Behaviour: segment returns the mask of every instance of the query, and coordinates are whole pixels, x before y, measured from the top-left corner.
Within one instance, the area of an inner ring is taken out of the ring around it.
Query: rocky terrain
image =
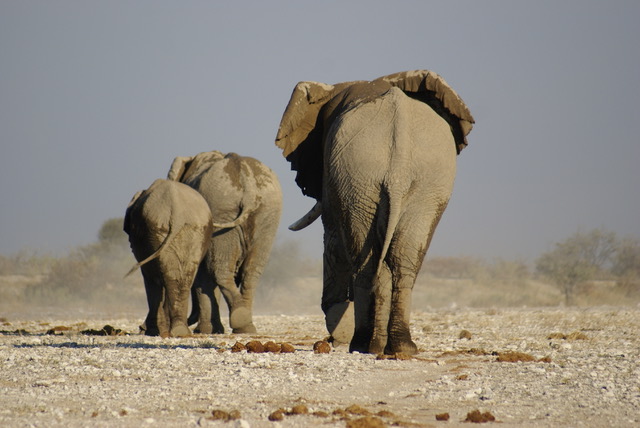
[[[13,427],[87,426],[106,427],[172,426],[285,427],[325,426],[330,427],[451,427],[483,422],[508,427],[640,426],[640,309],[602,307],[598,308],[508,309],[455,309],[413,313],[412,332],[421,352],[413,358],[399,355],[388,358],[349,353],[345,346],[314,351],[314,344],[327,336],[320,315],[263,315],[255,318],[260,335],[223,335],[168,339],[140,336],[137,328],[144,314],[121,314],[111,317],[80,313],[24,315],[4,312],[0,328],[0,426]],[[268,344],[272,352],[250,352],[238,349],[252,341]],[[278,352],[281,343],[291,345],[294,352]]]

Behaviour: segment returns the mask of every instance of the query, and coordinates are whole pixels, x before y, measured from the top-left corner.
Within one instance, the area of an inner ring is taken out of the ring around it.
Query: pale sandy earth
[[[640,425],[640,309],[604,307],[600,308],[544,309],[437,310],[413,314],[412,333],[421,351],[417,358],[406,360],[379,360],[373,355],[349,354],[344,346],[325,354],[314,354],[311,344],[327,335],[320,315],[257,316],[256,324],[261,334],[256,336],[233,335],[197,336],[180,339],[164,339],[137,335],[137,327],[144,314],[119,314],[116,318],[94,317],[87,313],[43,314],[26,317],[5,310],[0,335],[0,427],[96,426],[101,427],[187,427],[194,426],[265,427],[348,426],[363,415],[333,415],[334,410],[356,405],[375,416],[386,426],[423,427],[470,426],[463,421],[470,410],[489,411],[502,427],[623,427]],[[290,354],[231,352],[230,348],[237,340],[245,343],[252,339],[291,343],[297,352]],[[311,414],[285,416],[281,422],[270,422],[267,417],[278,408],[289,410],[296,405],[305,404]],[[518,351],[545,361],[517,362],[498,362],[496,353]],[[81,330],[102,328],[106,324],[133,334],[121,336],[92,336],[81,334]],[[227,422],[210,419],[214,410],[240,411],[240,419]],[[71,328],[52,336],[45,333],[58,325]],[[447,412],[451,416],[448,422],[437,421],[435,415]],[[469,331],[471,338],[459,338],[463,330]]]

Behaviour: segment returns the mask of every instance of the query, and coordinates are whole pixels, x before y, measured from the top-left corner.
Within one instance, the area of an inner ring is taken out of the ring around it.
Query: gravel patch
[[[413,313],[412,331],[421,353],[412,358],[401,355],[385,358],[349,352],[344,345],[326,353],[314,351],[314,345],[327,337],[321,316],[255,316],[260,335],[203,335],[173,340],[138,335],[142,315],[111,319],[69,319],[65,317],[28,320],[5,319],[0,326],[0,426],[192,427],[203,426],[247,427],[366,426],[404,426],[408,427],[469,426],[470,413],[493,416],[501,426],[536,427],[559,426],[632,426],[640,424],[640,310],[634,308],[445,310]],[[274,342],[266,347],[274,352],[231,352],[235,343]],[[295,352],[277,352],[281,343],[290,344]]]

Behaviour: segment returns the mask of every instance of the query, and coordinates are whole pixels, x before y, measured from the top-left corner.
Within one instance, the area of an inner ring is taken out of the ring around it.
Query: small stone
[[[282,421],[284,418],[284,414],[282,410],[280,409],[271,413],[268,417],[269,420],[272,421]]]
[[[236,353],[239,352],[246,350],[246,346],[243,344],[239,342],[237,342],[232,346],[231,351],[232,352]]]
[[[346,412],[351,414],[358,415],[369,415],[370,413],[368,410],[362,407],[355,404],[353,404],[345,409]]]
[[[246,348],[247,352],[252,353],[261,353],[265,352],[265,349],[263,344],[259,341],[253,340],[255,341],[251,341],[246,344]]]
[[[212,411],[212,415],[211,419],[215,420],[219,420],[226,421],[230,419],[230,416],[228,412],[218,409]]]
[[[387,425],[380,419],[372,416],[366,416],[358,419],[351,420],[346,423],[346,428],[383,428]]]
[[[310,412],[309,411],[306,405],[300,404],[295,406],[294,406],[289,413],[293,415],[298,415],[307,414]]]
[[[318,341],[314,343],[313,347],[314,353],[318,354],[323,353],[329,353],[331,352],[331,348],[330,344],[326,341],[322,340],[324,341]]]
[[[295,349],[291,344],[287,343],[281,343],[280,346],[281,347],[280,352],[283,353],[294,353],[295,351]]]
[[[264,344],[264,351],[267,352],[273,353],[277,353],[281,352],[281,345],[279,345],[272,341],[269,341]]]
[[[492,422],[495,421],[495,417],[488,411],[483,413],[476,409],[468,413],[465,422],[480,423]]]
[[[498,353],[498,356],[496,361],[501,362],[527,362],[536,361],[535,357],[531,355],[525,353],[514,351],[509,351],[503,352]]]
[[[444,413],[436,414],[435,417],[437,421],[447,421],[451,418],[450,417],[449,413],[445,413],[447,412]]]
[[[465,339],[470,340],[472,337],[472,333],[467,330],[462,330],[459,334],[459,339]]]

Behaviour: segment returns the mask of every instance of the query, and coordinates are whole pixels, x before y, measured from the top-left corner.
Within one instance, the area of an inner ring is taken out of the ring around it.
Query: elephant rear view
[[[296,181],[303,193],[317,200],[313,209],[289,228],[299,230],[321,216],[324,228],[324,248],[322,309],[325,313],[327,326],[336,341],[350,341],[350,350],[374,353],[416,353],[417,349],[409,331],[411,292],[433,234],[450,198],[456,171],[456,156],[467,144],[466,137],[475,122],[465,104],[440,76],[426,69],[388,75],[371,81],[357,81],[330,85],[313,82],[300,82],[295,88],[281,120],[276,143],[297,173]]]
[[[282,196],[279,182],[274,172],[255,158],[240,156],[234,153],[224,154],[216,150],[189,157],[175,157],[168,174],[168,179],[182,182],[197,190],[208,203],[214,222],[214,232],[209,250],[196,278],[194,288],[199,304],[193,307],[207,313],[198,315],[202,321],[210,315],[212,325],[201,325],[198,329],[201,333],[222,332],[222,326],[219,320],[218,304],[213,292],[218,286],[229,307],[229,323],[234,333],[251,333],[256,331],[252,317],[252,308],[255,289],[268,259],[278,226],[282,208]],[[195,319],[195,313],[189,319]]]
[[[177,336],[185,336],[190,334],[187,322],[188,309],[190,292],[199,266],[209,248],[213,226],[211,212],[206,202],[200,194],[190,187],[178,182],[158,179],[147,189],[136,194],[127,208],[124,223],[124,231],[128,234],[131,248],[138,262],[129,273],[140,267],[143,275],[149,310],[144,326],[146,335]]]

